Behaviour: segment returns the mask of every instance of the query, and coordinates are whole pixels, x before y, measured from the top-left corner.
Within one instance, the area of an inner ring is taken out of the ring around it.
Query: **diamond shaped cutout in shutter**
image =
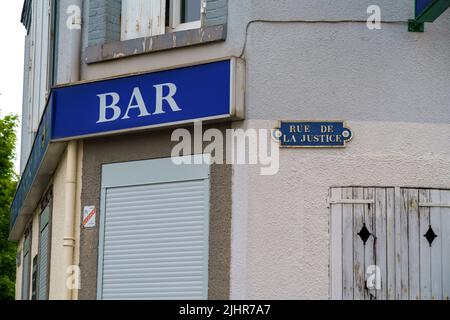
[[[362,228],[358,234],[362,240],[364,244],[364,246],[371,235],[372,235],[367,228],[365,223],[364,223]]]
[[[432,243],[437,236],[431,226],[430,224],[428,231],[427,231],[424,236],[427,240],[429,242],[430,248],[432,245]]]

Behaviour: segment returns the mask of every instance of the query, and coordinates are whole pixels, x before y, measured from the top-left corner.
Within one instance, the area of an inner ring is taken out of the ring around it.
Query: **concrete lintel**
[[[119,41],[98,45],[87,47],[84,59],[85,63],[89,64],[127,57],[166,50],[222,41],[226,40],[226,24],[213,26],[190,30],[187,30],[150,37],[134,39],[123,41]]]

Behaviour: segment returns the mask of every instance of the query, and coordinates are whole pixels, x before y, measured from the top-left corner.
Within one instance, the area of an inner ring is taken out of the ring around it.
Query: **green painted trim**
[[[416,18],[408,21],[408,32],[424,32],[424,22],[433,22],[443,13],[450,7],[450,0],[435,0],[431,5],[424,10],[418,17],[416,12]]]
[[[418,22],[415,20],[409,20],[408,23],[408,31],[411,32],[424,32],[424,23]]]
[[[445,11],[450,7],[450,0],[435,0],[430,6],[423,11],[423,13],[418,16],[416,16],[415,21],[422,23],[427,22],[433,22]]]

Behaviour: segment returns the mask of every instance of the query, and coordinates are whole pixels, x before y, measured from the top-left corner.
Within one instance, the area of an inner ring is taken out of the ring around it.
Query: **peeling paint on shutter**
[[[332,188],[330,192],[331,223],[330,230],[331,247],[330,262],[330,295],[332,299],[350,299],[361,300],[376,299],[383,300],[450,299],[450,207],[445,204],[450,203],[450,191],[403,188],[372,188],[350,187],[348,188]],[[367,288],[367,281],[371,274],[368,268],[376,265],[381,288]]]
[[[102,194],[104,206],[102,224],[101,257],[99,273],[100,280],[99,298],[106,299],[207,299],[208,272],[209,178],[202,175],[195,179],[172,179],[175,181],[164,181],[166,176],[175,174],[162,171],[150,161],[149,171],[152,166],[155,173],[152,178],[159,175],[162,182],[105,188]],[[194,166],[182,166],[179,171],[190,171]],[[127,170],[118,168],[121,175],[127,175]]]
[[[164,34],[165,28],[165,1],[157,0],[122,0],[121,37],[121,41]]]

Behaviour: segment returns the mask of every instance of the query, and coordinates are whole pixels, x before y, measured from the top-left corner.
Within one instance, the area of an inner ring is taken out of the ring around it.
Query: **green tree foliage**
[[[9,227],[9,209],[12,202],[16,186],[17,176],[14,170],[14,166],[16,139],[16,135],[15,130],[17,126],[18,120],[17,116],[6,116],[0,120],[0,300],[14,299],[15,289],[15,275],[16,245],[8,241]]]

